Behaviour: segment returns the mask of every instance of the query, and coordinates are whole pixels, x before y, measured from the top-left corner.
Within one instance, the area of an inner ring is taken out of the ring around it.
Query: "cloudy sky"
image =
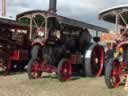
[[[112,29],[111,25],[106,23],[107,22],[105,22],[98,20],[98,12],[106,8],[107,8],[120,5],[125,4],[127,4],[128,2],[128,0],[58,0],[57,3],[57,11],[58,11],[57,13],[64,16],[72,18],[83,21],[89,23],[94,24],[105,27]],[[46,10],[48,9],[49,1],[50,0],[6,0],[7,2],[7,15],[10,16],[14,17],[15,19],[16,14],[20,13],[21,12],[29,10],[38,9]],[[1,7],[1,3],[0,1],[0,5]]]

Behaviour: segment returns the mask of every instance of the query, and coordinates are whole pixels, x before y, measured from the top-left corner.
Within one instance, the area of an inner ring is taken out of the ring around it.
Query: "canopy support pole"
[[[118,20],[119,16],[117,12],[116,14],[116,19],[115,17],[116,21],[115,19],[116,26],[115,27],[115,32],[118,32],[118,22],[119,18]]]
[[[98,31],[96,31],[96,37],[98,37]]]
[[[31,16],[30,23],[30,31],[29,38],[31,41],[32,37],[32,18]]]
[[[49,34],[48,33],[47,26],[48,28],[48,18],[45,18],[45,40],[47,40]]]

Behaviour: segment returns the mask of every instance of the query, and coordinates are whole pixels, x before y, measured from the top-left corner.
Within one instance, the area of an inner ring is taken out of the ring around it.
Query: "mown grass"
[[[24,74],[19,74],[7,76],[6,77],[0,76],[0,96],[128,96],[128,91],[127,93],[124,89],[124,85],[122,85],[118,88],[112,89],[108,89],[105,84],[103,76],[98,78],[79,77],[73,77],[72,80],[65,82],[61,82],[58,80],[57,80],[56,76],[50,76],[43,78],[33,80],[29,80],[26,73]]]
[[[124,86],[120,86],[119,88],[112,89],[108,89],[105,84],[104,82],[104,78],[102,77],[98,78],[80,78],[66,82],[61,82],[59,81],[55,78],[44,78],[36,80],[28,81],[27,85],[30,86],[37,88],[37,90],[42,91],[40,90],[47,92],[47,95],[50,96],[128,96],[128,91],[127,93],[124,89]]]

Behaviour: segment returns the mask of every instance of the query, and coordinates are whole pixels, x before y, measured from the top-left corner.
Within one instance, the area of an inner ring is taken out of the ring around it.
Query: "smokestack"
[[[56,13],[57,10],[56,7],[57,4],[55,3],[57,3],[56,0],[49,0],[49,11],[52,13]]]
[[[6,16],[6,0],[2,0],[2,16]]]

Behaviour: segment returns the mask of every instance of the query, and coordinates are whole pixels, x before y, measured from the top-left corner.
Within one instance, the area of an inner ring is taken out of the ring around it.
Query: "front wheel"
[[[33,79],[37,78],[41,76],[42,72],[40,69],[42,67],[39,67],[43,65],[40,63],[40,60],[38,60],[38,55],[40,48],[40,46],[38,45],[34,45],[31,51],[31,58],[28,63],[28,66],[27,71],[29,79]]]
[[[30,64],[28,64],[28,71],[27,69],[29,79],[35,79],[41,77],[42,73],[42,70],[40,70],[42,66],[41,67],[42,63],[41,65],[39,61],[35,59],[36,60],[32,60]]]
[[[105,66],[105,82],[108,88],[115,88],[119,86],[120,82],[120,77],[121,67],[118,61],[111,59],[110,58]]]
[[[70,80],[72,73],[72,66],[70,62],[69,63],[68,59],[61,59],[61,61],[59,63],[57,70],[58,79],[61,81],[65,81]]]

